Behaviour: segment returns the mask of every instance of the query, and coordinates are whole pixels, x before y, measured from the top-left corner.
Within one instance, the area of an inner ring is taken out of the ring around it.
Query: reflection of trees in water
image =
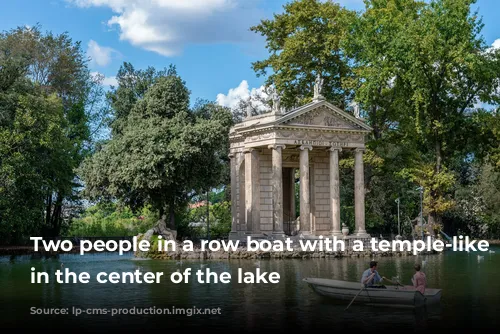
[[[403,264],[400,257],[395,257],[394,260],[396,275],[395,275],[398,279],[404,286],[405,282],[403,274]]]
[[[245,312],[246,328],[249,330],[255,329],[255,321],[254,316],[256,312],[255,313],[254,306],[254,284],[250,284],[242,283],[244,287],[243,288],[244,304]]]
[[[272,321],[273,327],[282,328],[286,325],[286,320],[288,305],[287,300],[289,297],[287,288],[291,287],[295,284],[290,284],[289,277],[293,277],[286,270],[285,260],[261,260],[260,264],[261,272],[269,272],[267,273],[275,272],[279,273],[280,277],[279,283],[275,284],[269,283],[270,284],[258,285],[262,288],[259,291],[259,300],[266,299],[270,296],[272,296],[272,303],[265,305],[263,309],[256,307],[255,312],[261,317],[265,317],[267,322]],[[263,315],[262,312],[266,312]],[[263,324],[259,324],[260,327]]]

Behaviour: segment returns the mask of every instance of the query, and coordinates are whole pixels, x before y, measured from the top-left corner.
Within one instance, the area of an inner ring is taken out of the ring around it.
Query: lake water
[[[399,276],[403,284],[410,284],[414,262],[426,260],[423,270],[428,277],[428,287],[443,288],[441,303],[437,307],[424,311],[405,310],[352,304],[348,311],[343,311],[348,303],[331,301],[316,294],[302,279],[306,277],[315,277],[359,281],[362,273],[368,266],[369,258],[316,259],[298,260],[260,260],[261,270],[278,272],[281,277],[279,284],[236,284],[237,270],[255,271],[256,260],[187,261],[137,260],[130,254],[119,256],[114,254],[76,255],[61,255],[57,258],[35,259],[28,256],[0,257],[0,328],[35,328],[72,330],[77,329],[104,331],[117,329],[144,330],[159,328],[165,330],[180,328],[192,330],[257,330],[268,329],[282,331],[309,330],[347,330],[355,332],[369,330],[400,332],[441,329],[498,328],[498,305],[500,301],[500,248],[491,247],[496,253],[462,253],[450,251],[436,255],[409,257],[380,257],[378,269],[380,274],[389,278]],[[222,314],[208,315],[71,315],[30,315],[30,307],[51,308],[134,308],[220,308]],[[233,278],[230,284],[200,284],[196,282],[174,284],[169,280],[170,273],[190,267],[196,272],[202,264],[216,272],[230,272]],[[142,272],[165,272],[160,284],[98,284],[93,277],[99,272],[134,272],[137,268]],[[89,272],[92,280],[87,284],[30,284],[31,267],[53,274],[62,264],[75,273]],[[484,255],[484,259],[478,261],[478,254]]]

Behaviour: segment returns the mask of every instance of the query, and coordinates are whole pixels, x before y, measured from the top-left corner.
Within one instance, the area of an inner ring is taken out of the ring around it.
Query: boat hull
[[[381,305],[404,307],[419,307],[428,304],[435,303],[440,301],[441,293],[441,289],[427,289],[424,295],[412,287],[408,286],[403,287],[397,286],[388,286],[384,289],[378,288],[365,288],[360,292],[362,288],[361,283],[334,280],[317,278],[305,278],[304,280],[317,294],[334,299],[350,302],[356,296],[354,303]]]

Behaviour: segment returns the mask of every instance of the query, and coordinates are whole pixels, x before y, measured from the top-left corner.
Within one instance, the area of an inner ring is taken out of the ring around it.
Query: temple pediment
[[[362,121],[325,101],[315,102],[295,110],[285,115],[280,119],[278,120],[277,124],[283,125],[320,128],[361,131],[371,131],[372,129]]]
[[[272,113],[249,117],[231,129],[230,136],[231,148],[241,150],[245,147],[259,147],[273,144],[294,145],[311,145],[325,147],[334,146],[348,148],[355,148],[364,145],[365,135],[371,132],[372,128],[359,119],[324,100],[317,100],[284,114]]]

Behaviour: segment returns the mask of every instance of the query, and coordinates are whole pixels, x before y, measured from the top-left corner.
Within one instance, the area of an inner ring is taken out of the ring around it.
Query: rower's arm
[[[362,283],[365,284],[367,284],[368,281],[371,281],[376,273],[374,271],[373,273],[365,278]]]

